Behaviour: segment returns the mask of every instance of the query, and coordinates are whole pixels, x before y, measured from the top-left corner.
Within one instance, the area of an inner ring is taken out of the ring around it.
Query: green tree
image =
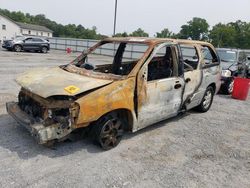
[[[215,25],[210,32],[209,37],[214,46],[219,47],[235,47],[237,46],[235,38],[236,38],[237,33],[235,29],[232,25],[228,24],[224,24],[220,23],[216,25]]]
[[[96,39],[100,39],[106,37],[97,33],[97,29],[94,25],[91,29],[84,28],[84,27],[80,25],[76,26],[75,24],[71,24],[65,25],[59,24],[54,21],[49,20],[44,14],[39,14],[34,16],[27,13],[25,14],[19,11],[17,12],[11,12],[5,9],[0,9],[0,14],[4,15],[10,18],[15,21],[20,22],[45,26],[53,31],[53,35],[57,37],[64,37],[81,38]]]
[[[130,36],[126,33],[128,32],[122,32],[124,33],[119,33],[115,34],[115,37],[126,37]]]
[[[250,48],[250,23],[243,22],[239,20],[235,22],[231,22],[227,24],[222,24],[220,23],[214,26],[210,32],[209,38],[210,36],[211,41],[215,46],[220,47],[225,47],[244,48]]]
[[[129,36],[140,37],[147,37],[150,35],[143,30],[144,29],[139,28],[138,29],[131,33]]]
[[[181,29],[179,34],[178,35],[179,38],[186,39],[190,38],[194,40],[204,40],[208,39],[208,33],[209,25],[206,20],[201,18],[195,17],[192,20],[187,22],[187,24],[181,26]]]
[[[163,29],[161,32],[157,32],[156,35],[157,38],[170,38],[174,36],[174,32],[173,34],[171,31],[170,32],[168,28]]]
[[[250,37],[249,39],[250,33],[250,23],[242,22],[241,20],[237,20],[239,21],[229,23],[228,25],[234,28],[234,29],[236,33],[235,37],[236,47],[239,48],[249,48],[250,46]]]

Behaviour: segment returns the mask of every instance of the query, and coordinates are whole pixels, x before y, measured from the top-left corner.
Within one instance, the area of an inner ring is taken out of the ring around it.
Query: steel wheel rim
[[[233,79],[229,85],[228,90],[229,93],[232,93],[234,85],[234,81]]]
[[[117,146],[120,141],[123,134],[123,130],[121,121],[120,121],[116,119],[110,119],[112,120],[108,120],[104,125],[101,131],[100,138],[100,142],[103,148],[107,149]]]
[[[207,91],[205,96],[204,97],[203,105],[206,110],[210,105],[212,98],[212,92],[211,91]]]

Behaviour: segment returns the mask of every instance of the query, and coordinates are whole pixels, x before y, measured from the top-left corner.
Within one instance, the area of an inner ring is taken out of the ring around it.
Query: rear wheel
[[[196,107],[196,110],[200,112],[207,112],[210,108],[212,104],[214,95],[214,90],[210,85],[206,90],[201,102],[200,105]]]
[[[228,84],[228,94],[232,94],[234,85],[234,80],[230,80],[232,81]]]
[[[48,52],[48,48],[46,47],[42,47],[41,50],[42,53],[47,53]]]
[[[15,45],[14,47],[14,51],[17,52],[21,52],[22,48],[20,45]]]
[[[110,113],[100,118],[93,126],[94,135],[94,139],[96,140],[101,147],[102,149],[107,150],[111,149],[117,146],[120,142],[124,133],[124,124],[122,120],[115,114],[114,113]]]

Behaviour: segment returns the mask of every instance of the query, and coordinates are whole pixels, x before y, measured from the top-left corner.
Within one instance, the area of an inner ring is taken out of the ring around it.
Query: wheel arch
[[[195,110],[200,112],[202,113],[207,112],[210,108],[213,102],[213,98],[215,94],[216,90],[216,84],[214,83],[212,83],[208,85],[205,91],[204,96],[203,96],[201,101],[199,105],[194,108]],[[209,103],[209,106],[204,106],[206,105],[208,104],[204,104],[204,101],[208,99],[205,98],[207,94],[207,90],[208,91],[210,90],[212,92],[209,101],[210,99]]]
[[[41,52],[44,47],[48,50],[47,51],[49,50],[48,46],[44,45],[41,45],[40,48]]]
[[[41,45],[40,48],[43,49],[41,48],[46,47],[48,50],[48,46],[46,45]]]
[[[23,45],[19,44],[14,44],[12,48],[13,48],[14,51],[16,46],[20,46],[22,51],[23,49]]]
[[[115,109],[104,114],[100,117],[95,122],[99,120],[101,118],[109,114],[114,114],[118,116],[120,118],[122,118],[126,126],[125,127],[125,131],[132,132],[135,119],[135,115],[134,117],[133,112],[129,111],[131,110],[124,108],[120,108],[122,109]]]
[[[216,88],[217,90],[216,85],[214,82],[210,84],[210,86],[209,84],[207,88],[210,87],[212,87],[215,94],[216,92]]]

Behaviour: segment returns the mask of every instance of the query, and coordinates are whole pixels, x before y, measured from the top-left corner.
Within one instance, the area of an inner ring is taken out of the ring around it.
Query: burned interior
[[[165,46],[166,47],[162,47],[153,57],[149,63],[148,68],[148,76],[147,80],[150,81],[155,80],[172,77],[173,76],[177,76],[178,74],[178,64],[177,60],[176,49],[175,47]]]
[[[87,53],[84,54],[81,59],[76,59],[73,64],[77,67],[99,73],[119,75],[121,76],[128,75],[138,62],[144,54],[148,48],[148,45],[134,42],[103,42],[95,48],[94,48]],[[93,59],[92,56],[93,54],[98,55],[102,50],[102,55],[105,51],[106,55],[106,59]],[[140,50],[139,48],[137,52],[133,47],[134,45],[139,46]],[[111,47],[115,50],[113,51],[109,51],[110,47]]]
[[[184,63],[184,70],[185,72],[195,70],[197,68],[199,60],[198,52],[195,46],[189,45],[180,45],[181,51],[183,57]]]

